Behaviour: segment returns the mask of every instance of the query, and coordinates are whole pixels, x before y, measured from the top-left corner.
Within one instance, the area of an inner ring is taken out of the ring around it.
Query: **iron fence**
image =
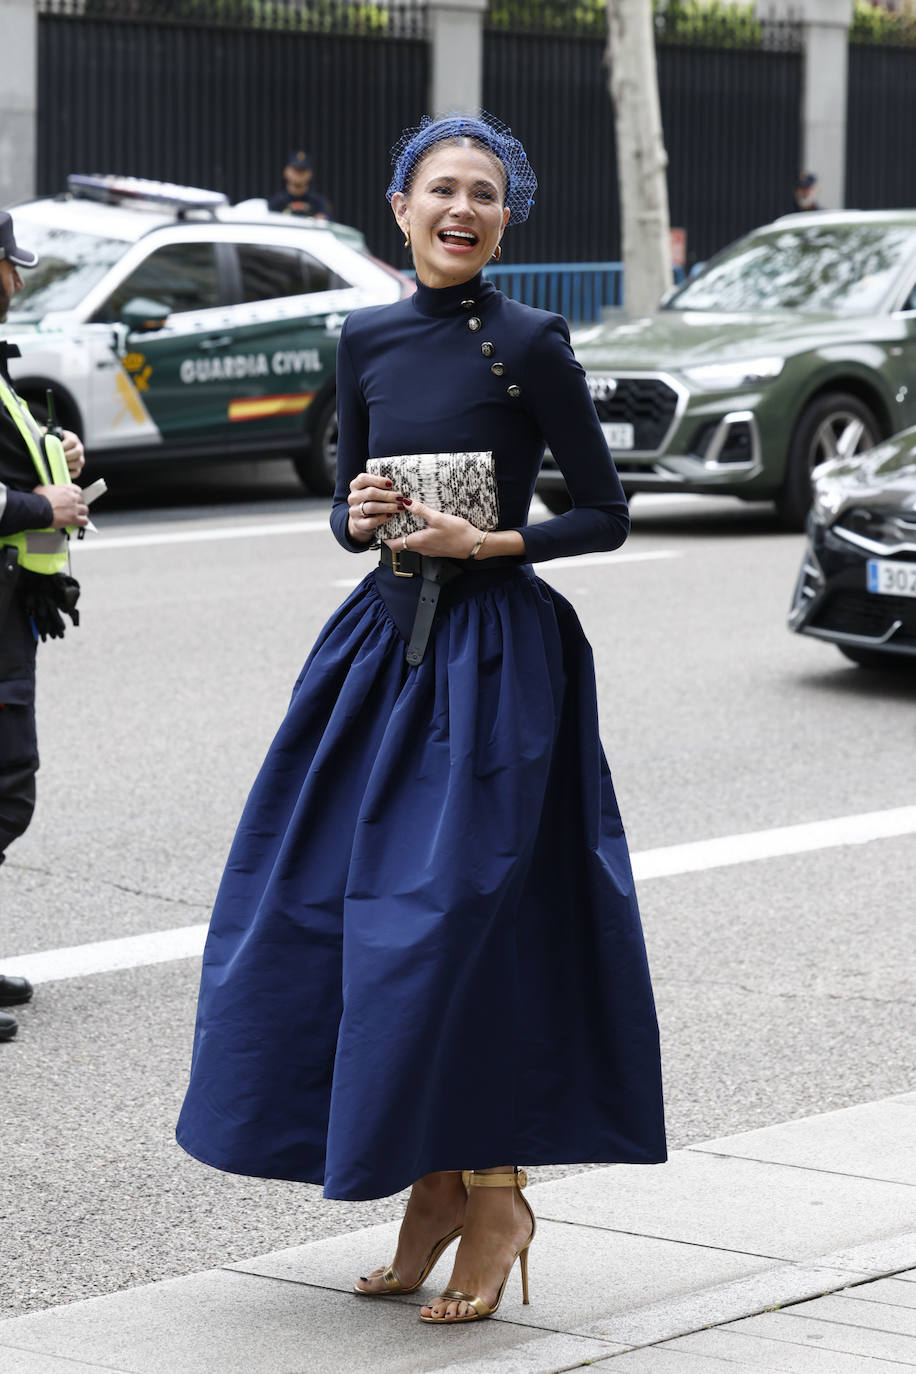
[[[671,223],[686,230],[688,261],[704,259],[736,236],[790,209],[798,168],[802,67],[800,29],[790,21],[753,21],[727,29],[719,12],[675,20],[672,6],[665,21],[657,23],[656,42],[661,106],[669,162],[668,181]],[[560,0],[514,0],[509,13],[494,5],[484,40],[484,106],[511,125],[525,143],[541,185],[530,222],[504,240],[507,257],[518,262],[616,259],[620,255],[615,134],[606,63],[606,30],[603,7],[581,6],[571,32],[553,26]]]
[[[313,155],[315,188],[329,196],[336,219],[362,227],[374,252],[399,262],[399,239],[383,194],[388,180],[386,149],[427,104],[428,70],[425,5],[404,2],[385,7],[321,0],[294,5],[253,0],[41,0],[39,33],[38,188],[43,195],[61,190],[68,172],[113,172],[188,183],[224,191],[233,200],[266,195],[281,187],[281,170],[289,150],[304,147]]]
[[[916,207],[916,171],[912,151],[912,130],[916,121],[916,32],[913,25],[903,30],[897,43],[863,41],[849,45],[846,169],[846,205],[866,209]]]
[[[623,302],[623,265],[619,262],[583,262],[579,263],[548,263],[511,266],[489,266],[484,272],[501,291],[512,298],[537,308],[559,313],[575,324],[593,323],[601,320],[606,309],[621,306]]]
[[[314,158],[316,188],[330,197],[337,218],[363,228],[372,249],[392,262],[404,260],[384,194],[388,171],[386,150],[428,105],[428,17],[423,0],[39,0],[38,186],[42,194],[60,190],[69,171],[110,171],[214,187],[237,201],[277,189],[287,150],[306,146]],[[799,28],[792,22],[761,20],[749,9],[700,8],[670,0],[656,15],[656,44],[672,224],[686,229],[688,261],[705,258],[740,233],[791,208],[799,155],[802,69]],[[605,262],[620,258],[614,120],[607,84],[605,0],[491,0],[484,39],[483,103],[523,138],[542,184],[531,221],[505,239],[506,264]],[[859,25],[849,52],[848,203],[866,206],[913,204],[916,187],[907,141],[916,111],[914,25],[898,27],[893,43]]]

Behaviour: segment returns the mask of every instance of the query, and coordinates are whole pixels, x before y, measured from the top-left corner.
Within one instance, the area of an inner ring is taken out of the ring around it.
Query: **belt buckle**
[[[399,551],[392,549],[392,569],[394,576],[404,578],[411,578],[415,575],[413,572],[400,570],[400,564]]]

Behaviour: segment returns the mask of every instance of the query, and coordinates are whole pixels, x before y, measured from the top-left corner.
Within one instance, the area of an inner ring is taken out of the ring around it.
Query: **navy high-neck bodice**
[[[499,495],[501,529],[518,529],[524,538],[527,562],[618,547],[628,533],[628,509],[581,368],[573,355],[564,318],[513,302],[479,276],[454,286],[435,289],[420,283],[415,294],[394,304],[355,311],[345,321],[338,352],[337,390],[339,425],[338,478],[331,523],[344,547],[361,550],[347,535],[347,496],[351,480],[365,469],[367,458],[411,453],[493,451]],[[537,526],[527,524],[528,509],[546,443],[566,477],[575,508]]]

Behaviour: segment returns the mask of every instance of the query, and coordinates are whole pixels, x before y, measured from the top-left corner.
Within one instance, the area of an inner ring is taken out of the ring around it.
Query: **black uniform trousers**
[[[39,764],[36,734],[35,696],[36,646],[31,623],[18,596],[15,594],[0,624],[0,864],[8,846],[28,828],[35,806],[35,777]],[[31,492],[39,480],[23,438],[6,410],[0,406],[0,481],[17,492]],[[51,516],[50,506],[40,501],[35,523],[23,527],[40,528]],[[6,348],[0,343],[0,370],[5,371]],[[13,524],[5,533],[16,533],[21,526]]]
[[[4,860],[6,848],[28,828],[35,807],[36,791],[35,777],[39,764],[34,701],[26,705],[0,704],[0,865]]]
[[[35,804],[35,775],[39,766],[35,712],[36,643],[30,620],[21,604],[15,599],[0,629],[0,864],[7,847],[25,831],[31,819]]]

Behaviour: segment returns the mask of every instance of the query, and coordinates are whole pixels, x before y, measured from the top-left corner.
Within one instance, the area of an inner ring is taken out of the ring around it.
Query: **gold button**
[[[501,376],[504,374],[505,368],[504,364],[500,362],[496,362],[491,365],[491,372],[497,376]]]
[[[474,299],[467,299],[462,301],[461,302],[461,308],[468,310],[473,309],[476,303]]]
[[[495,351],[495,345],[491,342],[484,342],[481,346],[482,355],[486,358],[492,357]]]
[[[478,317],[474,316],[468,320],[468,327],[472,332],[476,332],[481,328],[482,322]]]
[[[507,393],[512,399],[518,398],[521,394],[521,389],[518,385],[512,384],[507,389]]]

